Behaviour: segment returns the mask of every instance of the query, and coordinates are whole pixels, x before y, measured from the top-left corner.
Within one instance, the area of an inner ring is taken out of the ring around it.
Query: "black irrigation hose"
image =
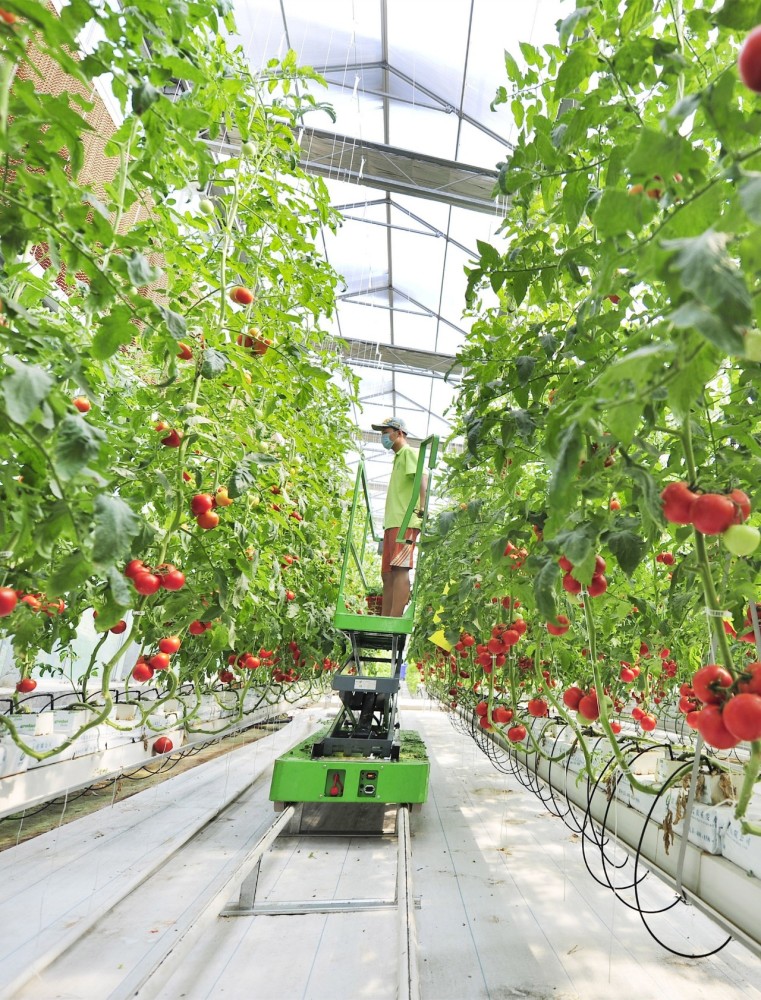
[[[630,859],[628,855],[620,865],[616,865],[607,857],[604,849],[611,837],[606,836],[609,812],[614,796],[609,798],[600,828],[600,835],[598,839],[591,813],[591,803],[607,770],[612,766],[616,758],[612,754],[591,787],[587,776],[587,806],[584,812],[584,822],[578,829],[582,836],[582,853],[585,865],[593,879],[602,886],[610,889],[619,901],[629,908],[637,911],[647,932],[659,946],[670,953],[682,958],[695,959],[710,957],[723,949],[733,939],[731,934],[714,949],[697,954],[680,951],[669,946],[654,932],[645,917],[667,912],[681,902],[688,906],[687,897],[677,895],[673,901],[662,908],[652,910],[644,908],[639,897],[639,886],[650,873],[648,868],[640,878],[639,867],[645,835],[657,804],[663,794],[675,784],[674,776],[655,794],[652,804],[643,824],[634,857],[633,881],[627,886],[614,886],[608,874],[608,865],[617,870],[623,869]],[[483,731],[476,732],[475,712],[470,718],[470,726],[455,720],[456,712],[452,712],[450,716],[453,726],[469,733],[494,765],[507,774],[504,767],[496,764],[497,754],[493,749],[496,744]],[[523,786],[532,790],[547,808],[547,801],[539,791],[538,766],[538,755],[534,768],[533,779],[523,780],[521,773],[524,769],[528,777],[530,771],[527,760],[518,758],[517,750],[513,749],[507,756],[513,765],[512,772]],[[605,880],[598,878],[592,870],[587,859],[585,845],[588,840],[599,847]],[[576,820],[571,801],[566,793],[565,798],[569,805],[567,812],[561,816],[558,810],[554,813],[571,829],[564,817],[570,815]],[[618,895],[622,890],[632,888],[634,892],[636,905],[630,903]],[[652,750],[650,746],[637,752],[629,764],[643,754]],[[566,789],[568,776],[570,753],[566,757],[565,773]],[[687,762],[676,774],[693,765]],[[548,780],[551,775],[552,760],[548,765]],[[551,797],[554,804],[554,789]],[[555,737],[556,744],[560,734]]]
[[[635,855],[634,874],[634,890],[637,909],[643,924],[650,935],[659,945],[672,954],[682,958],[695,959],[705,958],[716,954],[732,941],[731,934],[717,947],[709,951],[696,954],[679,951],[665,944],[653,931],[645,918],[646,911],[640,906],[637,875],[645,834],[650,822],[655,807],[663,792],[671,788],[676,782],[672,780],[663,787],[655,796],[642,828]],[[688,901],[685,895],[676,895],[674,903],[664,909],[670,909],[680,902],[688,906]],[[677,770],[676,775],[692,766],[692,762],[686,762],[684,767]],[[683,836],[688,836],[688,831],[683,829]]]

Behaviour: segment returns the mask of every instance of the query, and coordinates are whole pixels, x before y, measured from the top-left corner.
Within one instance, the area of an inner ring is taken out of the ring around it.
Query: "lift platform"
[[[332,680],[332,687],[339,695],[341,706],[336,719],[276,761],[269,798],[277,804],[308,802],[343,803],[423,803],[427,797],[429,766],[424,744],[416,732],[401,730],[398,718],[398,700],[405,644],[414,624],[416,586],[413,578],[409,604],[400,618],[364,613],[359,606],[369,591],[368,576],[379,564],[379,546],[383,537],[374,526],[364,463],[360,463],[356,478],[334,623],[347,636],[347,656]],[[398,543],[402,543],[415,509],[424,472],[435,467],[439,439],[433,435],[421,443],[409,506],[399,530]],[[426,531],[430,482],[421,525],[421,539]]]

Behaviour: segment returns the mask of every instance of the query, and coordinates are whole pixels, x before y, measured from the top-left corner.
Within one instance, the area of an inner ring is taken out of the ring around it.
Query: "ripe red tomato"
[[[124,575],[133,579],[138,573],[146,571],[145,565],[143,561],[138,559],[132,559],[127,565],[124,571]]]
[[[480,701],[475,708],[475,712],[477,716],[482,717],[486,716],[488,709],[488,703],[485,701]]]
[[[747,664],[743,667],[743,675],[738,684],[738,690],[742,693],[751,693],[761,695],[761,662],[755,661]]]
[[[677,524],[691,524],[691,507],[697,495],[691,491],[685,482],[671,482],[662,490],[660,497],[663,503],[663,510],[664,516],[669,522]]]
[[[144,682],[151,679],[154,674],[153,668],[143,659],[137,661],[132,671],[132,675],[133,679],[139,682]]]
[[[18,16],[14,13],[0,8],[0,20],[4,21],[7,24],[12,25],[18,21]]]
[[[528,701],[527,705],[527,709],[530,715],[537,718],[546,717],[549,713],[549,707],[546,701],[541,698],[533,698]]]
[[[153,744],[153,752],[158,755],[169,753],[173,750],[173,742],[167,737],[163,736],[156,739]]]
[[[205,493],[193,495],[190,504],[192,514],[198,516],[211,510],[214,505],[214,498],[211,494]]]
[[[180,571],[175,568],[160,576],[161,584],[166,590],[173,591],[177,591],[184,587],[186,580],[185,575]]]
[[[125,620],[121,620],[112,627],[111,627],[109,631],[114,634],[121,634],[127,629],[127,624]]]
[[[237,304],[244,305],[249,305],[253,302],[254,298],[253,292],[249,289],[243,286],[235,286],[230,289],[229,295],[231,300]]]
[[[524,635],[527,630],[527,624],[525,620],[521,618],[517,618],[510,626],[510,628],[506,631],[514,631],[518,633],[519,637]]]
[[[564,554],[558,561],[558,565],[563,572],[567,574],[571,572],[573,568],[573,565]]]
[[[761,93],[761,26],[757,26],[747,35],[740,50],[738,58],[738,71],[741,79],[748,88],[757,93]]]
[[[607,591],[608,585],[606,577],[602,575],[594,575],[587,589],[589,596],[593,598],[602,595]]]
[[[167,447],[175,448],[180,446],[182,438],[182,432],[172,429],[167,436],[161,439],[161,444]]]
[[[556,618],[555,622],[547,622],[546,625],[547,630],[551,635],[560,636],[568,632],[570,625],[569,620],[565,615],[559,614]]]
[[[16,592],[10,588],[0,588],[0,617],[4,617],[10,615],[16,607],[18,600]]]
[[[595,564],[594,571],[593,575],[601,575],[605,573],[606,567],[606,563],[603,557],[598,554],[595,558]]]
[[[37,682],[33,679],[29,677],[25,677],[18,681],[16,685],[16,691],[22,693],[28,693],[34,690],[37,686]]]
[[[179,351],[176,356],[182,360],[190,360],[193,358],[193,354],[192,350],[189,345],[183,342],[178,342]]]
[[[582,584],[573,577],[570,573],[566,573],[562,579],[562,583],[563,589],[572,594],[577,594],[581,592]]]
[[[133,576],[133,583],[137,592],[144,596],[152,595],[158,591],[161,585],[161,581],[160,577],[152,573],[146,571],[142,571]]]
[[[252,655],[247,655],[241,665],[246,669],[252,670],[257,669],[260,665],[260,659]]]
[[[644,713],[639,720],[640,725],[642,729],[649,732],[654,730],[657,725],[657,720],[655,716],[645,713]]]
[[[611,731],[615,734],[619,734],[621,731],[621,724],[615,720],[611,720],[610,725]]]
[[[578,711],[583,717],[589,721],[595,721],[599,716],[600,712],[598,700],[596,696],[592,694],[588,694],[581,698],[578,705]]]
[[[199,620],[194,620],[189,624],[188,629],[189,633],[195,636],[203,634],[207,629],[206,623]]]
[[[492,726],[488,718],[484,716],[479,718],[479,726],[483,729],[488,731],[492,729]],[[282,677],[276,679],[280,680],[285,679]]]
[[[731,687],[733,679],[729,672],[724,668],[716,664],[709,664],[697,670],[692,679],[692,687],[696,697],[705,704],[717,704],[722,701],[725,693],[722,689]]]
[[[750,516],[751,510],[751,503],[749,498],[745,492],[736,488],[729,493],[729,499],[736,505],[733,523],[738,524],[743,522]]]
[[[91,408],[91,403],[86,397],[78,396],[72,400],[73,404],[78,411],[82,413],[87,413]]]
[[[221,682],[226,683],[230,683],[234,680],[234,676],[233,671],[221,670],[218,675]]]
[[[161,652],[172,655],[177,652],[181,646],[181,640],[179,636],[174,635],[172,636],[164,637],[159,641],[158,645]]]
[[[725,726],[731,734],[742,740],[752,741],[761,738],[761,695],[750,693],[743,693],[730,698],[723,707],[722,718]]]
[[[614,498],[609,501],[609,509],[612,511],[617,511],[621,509],[621,504],[619,500]]]
[[[501,706],[497,706],[492,713],[492,717],[495,722],[499,724],[505,724],[512,721],[514,713],[511,709]]]
[[[584,692],[577,686],[571,686],[563,693],[562,700],[567,707],[574,711],[578,710],[579,703],[584,696]]]
[[[287,601],[292,601],[296,598],[296,594],[292,591],[290,590],[286,590],[285,593],[285,597]]]
[[[706,493],[697,497],[690,508],[690,514],[691,520],[696,530],[703,534],[714,535],[723,533],[733,522],[737,508],[728,497],[713,493]]]
[[[210,510],[200,515],[196,519],[197,523],[203,530],[211,530],[218,526],[220,519],[218,514],[214,510]]]
[[[164,652],[160,652],[153,655],[148,662],[153,669],[157,671],[162,671],[168,669],[170,662],[170,655]]]
[[[715,704],[706,704],[699,712],[695,713],[694,725],[709,745],[718,749],[729,749],[735,746],[740,742],[740,738],[733,735],[724,724],[721,708]],[[691,716],[687,716],[688,723]]]
[[[630,683],[636,679],[636,675],[633,670],[629,667],[622,667],[619,674],[620,680],[626,683]]]
[[[521,724],[519,724],[510,728],[507,733],[507,736],[510,741],[516,743],[525,740],[527,734],[527,730],[525,726]]]

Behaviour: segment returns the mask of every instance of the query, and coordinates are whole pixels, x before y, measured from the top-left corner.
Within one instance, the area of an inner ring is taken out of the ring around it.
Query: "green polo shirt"
[[[418,451],[405,444],[394,456],[392,473],[390,479],[385,508],[384,519],[384,529],[401,526],[410,502],[416,469],[418,461]],[[413,514],[408,526],[412,528],[420,528],[422,522],[420,518]],[[418,507],[419,497],[414,505]]]

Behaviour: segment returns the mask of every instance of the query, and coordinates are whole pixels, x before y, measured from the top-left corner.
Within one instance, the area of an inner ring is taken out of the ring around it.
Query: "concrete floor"
[[[372,912],[219,918],[219,909],[238,894],[234,870],[273,817],[267,797],[271,761],[324,717],[325,711],[304,712],[286,729],[108,809],[0,854],[0,996],[42,1000],[138,997],[279,1000],[393,1000],[398,986],[396,916],[393,907]],[[432,759],[430,801],[412,816],[413,891],[422,904],[416,914],[421,993],[424,1000],[543,998],[557,1000],[746,1000],[761,1000],[761,961],[734,942],[716,956],[691,962],[657,946],[637,915],[595,882],[583,864],[579,838],[513,779],[496,770],[471,739],[454,730],[447,717],[428,702],[402,699],[403,726],[421,731]],[[393,898],[397,848],[393,839],[331,838],[281,838],[263,862],[257,900]],[[725,936],[701,915],[681,906],[652,919],[652,928],[677,950],[715,947]],[[666,888],[649,876],[641,897],[652,908],[673,897]],[[61,952],[45,969],[48,956]]]

